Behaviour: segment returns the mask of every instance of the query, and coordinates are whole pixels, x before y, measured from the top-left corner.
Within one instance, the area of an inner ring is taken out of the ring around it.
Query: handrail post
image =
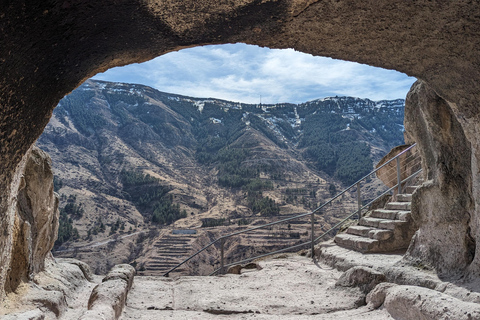
[[[221,243],[221,251],[220,268],[220,274],[224,274],[224,248],[225,238],[221,238],[220,245]]]
[[[361,186],[359,181],[357,184],[357,199],[358,217],[359,221],[361,218],[361,209],[362,205],[361,194]]]
[[[314,230],[314,224],[315,220],[314,216],[315,214],[316,213],[312,212],[311,217],[311,256],[313,260],[314,258],[314,247],[315,243]]]
[[[396,161],[397,167],[397,178],[398,190],[398,194],[401,194],[402,192],[401,183],[401,179],[400,162],[400,157],[397,157]]]

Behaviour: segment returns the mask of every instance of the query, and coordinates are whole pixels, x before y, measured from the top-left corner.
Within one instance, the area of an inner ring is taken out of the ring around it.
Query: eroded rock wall
[[[418,149],[422,156],[423,173],[425,181],[421,187],[414,193],[412,201],[412,217],[419,228],[413,239],[406,258],[417,264],[431,266],[444,275],[457,275],[462,274],[474,259],[476,245],[479,235],[472,232],[472,225],[478,217],[474,207],[472,182],[471,143],[467,138],[461,125],[447,102],[436,94],[427,84],[418,81],[412,87],[407,96],[405,110],[405,128],[417,143]]]
[[[13,224],[10,235],[11,250],[7,251],[5,257],[9,262],[9,266],[5,271],[5,292],[13,292],[24,281],[31,280],[33,276],[43,270],[45,265],[45,259],[52,249],[58,233],[58,199],[53,190],[53,175],[50,157],[37,147],[32,147],[27,154],[24,169],[19,178],[15,210],[13,214]]]

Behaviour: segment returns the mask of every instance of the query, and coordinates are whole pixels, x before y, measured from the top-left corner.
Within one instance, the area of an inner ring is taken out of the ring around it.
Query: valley
[[[59,195],[61,212],[59,238],[54,250],[54,256],[75,257],[88,263],[96,273],[105,273],[113,264],[130,263],[142,274],[161,274],[185,257],[221,235],[312,210],[371,170],[373,165],[392,147],[403,143],[403,100],[375,101],[346,97],[323,98],[300,104],[252,105],[213,99],[194,98],[160,92],[147,86],[89,80],[59,102],[50,122],[37,144],[50,154],[55,173],[55,188]],[[226,246],[227,257],[243,258],[268,249],[280,248],[284,243],[293,244],[309,239],[309,219],[305,219],[233,238]],[[342,204],[327,209],[321,216],[316,233],[327,229],[356,205],[355,194],[345,194]],[[185,267],[184,272],[192,274],[208,274],[218,267],[218,247],[210,250]],[[382,184],[373,178],[366,192],[376,196]],[[180,230],[192,230],[193,234],[182,234]]]

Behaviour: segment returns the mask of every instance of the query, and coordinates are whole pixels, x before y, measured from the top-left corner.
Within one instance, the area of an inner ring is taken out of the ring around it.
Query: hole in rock
[[[241,44],[189,48],[143,63],[112,69],[87,81],[60,102],[37,144],[52,156],[55,175],[55,189],[60,197],[61,221],[55,256],[76,258],[88,262],[96,273],[105,273],[113,264],[130,263],[142,274],[162,274],[192,253],[225,234],[279,220],[313,210],[365,174],[393,147],[403,143],[403,99],[414,80],[400,73],[359,64],[308,55],[290,50],[274,50]],[[230,238],[225,244],[226,263],[306,241],[312,237],[309,216]],[[353,188],[316,215],[315,234],[320,235],[357,208],[357,193]],[[179,269],[187,274],[207,274],[219,267],[219,242]],[[362,186],[364,204],[386,189],[378,179],[371,177]]]

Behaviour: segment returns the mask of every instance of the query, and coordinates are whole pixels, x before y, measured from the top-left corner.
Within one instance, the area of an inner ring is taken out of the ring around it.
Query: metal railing
[[[334,230],[338,230],[344,223],[356,216],[359,220],[362,216],[362,211],[367,209],[378,199],[391,192],[401,194],[405,184],[421,172],[420,157],[412,151],[416,144],[413,145],[404,150],[397,155],[363,177],[312,211],[300,214],[273,222],[239,231],[228,234],[214,240],[166,272],[163,276],[168,277],[170,273],[211,247],[219,243],[220,245],[220,267],[214,270],[210,275],[218,273],[225,274],[225,268],[235,265],[242,264],[263,257],[291,250],[308,246],[310,247],[312,258],[314,255],[314,247],[317,242]],[[284,223],[294,220],[310,216],[310,225],[311,229],[309,241],[291,246],[282,249],[226,264],[225,263],[225,243],[227,239],[242,234]],[[339,222],[317,237],[315,237],[315,215],[338,199],[349,193],[354,193],[356,198],[356,210],[345,217]],[[380,170],[383,170],[385,176],[396,176],[396,181],[394,185],[372,199],[363,200],[361,183],[368,184]],[[408,174],[401,168],[408,169],[412,173]],[[406,176],[402,180],[402,175]],[[395,160],[395,165],[392,164]]]

